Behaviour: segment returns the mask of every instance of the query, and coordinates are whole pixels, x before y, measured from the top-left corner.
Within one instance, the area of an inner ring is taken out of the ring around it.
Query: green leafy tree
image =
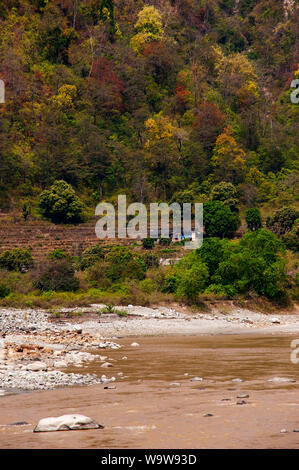
[[[240,225],[240,221],[237,215],[231,211],[231,209],[219,201],[210,201],[204,204],[203,215],[203,220],[206,237],[232,238]]]
[[[50,190],[46,190],[41,193],[39,201],[39,206],[41,213],[55,223],[77,223],[83,220],[83,204],[76,195],[74,190],[69,184],[62,180],[56,182],[51,186]]]
[[[28,270],[33,267],[33,260],[31,251],[32,250],[28,249],[15,248],[10,250],[6,250],[0,254],[0,267],[6,269],[10,271],[17,271],[24,272]]]
[[[238,196],[236,188],[233,184],[228,182],[223,181],[213,187],[211,194],[211,199],[216,201],[220,201],[224,203],[226,205],[233,211],[238,211]]]
[[[258,208],[250,208],[246,211],[245,218],[245,219],[248,229],[254,231],[260,229],[262,226],[261,214]]]

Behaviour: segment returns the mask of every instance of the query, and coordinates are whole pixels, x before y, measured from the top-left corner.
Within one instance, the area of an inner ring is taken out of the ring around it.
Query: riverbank
[[[211,308],[209,313],[190,312],[185,306],[152,308],[128,305],[124,312],[124,307],[115,307],[113,313],[101,313],[103,305],[95,304],[87,308],[79,309],[62,309],[54,315],[42,310],[0,309],[0,393],[4,394],[24,390],[44,390],[76,385],[91,385],[116,381],[115,375],[107,375],[103,372],[112,370],[111,350],[120,348],[119,339],[129,337],[181,335],[228,335],[261,334],[276,335],[286,334],[299,335],[299,316],[294,313],[275,315],[261,313],[234,307]],[[77,373],[69,368],[88,368],[88,364],[95,360],[100,363],[103,373],[96,375]]]

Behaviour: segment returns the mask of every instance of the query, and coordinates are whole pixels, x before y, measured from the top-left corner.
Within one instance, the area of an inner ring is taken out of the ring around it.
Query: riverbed
[[[299,426],[299,365],[291,361],[291,342],[299,335],[274,332],[270,329],[269,333],[185,335],[122,337],[117,340],[121,348],[109,351],[109,374],[117,377],[114,383],[15,394],[0,397],[0,448],[11,448],[181,448],[299,448]],[[94,430],[42,433],[37,434],[32,432],[40,418],[77,413],[90,416],[104,426],[104,430]],[[102,362],[96,359],[79,367],[70,366],[63,370],[67,373],[92,374],[99,375],[103,373]],[[284,378],[272,382],[273,378]]]

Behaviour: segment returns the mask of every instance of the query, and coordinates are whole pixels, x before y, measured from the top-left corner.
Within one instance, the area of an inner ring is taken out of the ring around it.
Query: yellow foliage
[[[242,148],[237,143],[231,134],[231,130],[228,128],[217,138],[211,161],[215,169],[216,174],[226,181],[230,181],[234,183],[238,183],[241,180],[245,170],[245,165],[246,155]]]
[[[73,106],[73,100],[76,96],[77,94],[77,90],[76,86],[72,85],[63,85],[63,86],[59,88],[58,92],[59,93],[51,98],[51,102],[60,109],[65,109],[72,108]]]
[[[144,49],[146,45],[152,42],[160,41],[163,35],[162,19],[161,15],[157,9],[153,6],[146,6],[139,12],[137,21],[134,28],[135,28],[136,33],[131,39],[130,44],[133,50],[139,53]]]

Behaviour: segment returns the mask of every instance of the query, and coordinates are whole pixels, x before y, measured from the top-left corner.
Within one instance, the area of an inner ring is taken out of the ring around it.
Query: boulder
[[[26,365],[26,370],[33,371],[40,371],[47,370],[47,364],[41,361],[37,361]]]
[[[52,417],[41,419],[35,428],[33,432],[50,432],[54,431],[75,430],[98,429],[103,429],[103,426],[98,423],[92,419],[83,415],[73,414],[69,415],[65,415],[57,417]]]
[[[273,378],[268,380],[268,382],[279,383],[292,383],[296,382],[296,380],[291,378],[279,377],[275,377]]]

